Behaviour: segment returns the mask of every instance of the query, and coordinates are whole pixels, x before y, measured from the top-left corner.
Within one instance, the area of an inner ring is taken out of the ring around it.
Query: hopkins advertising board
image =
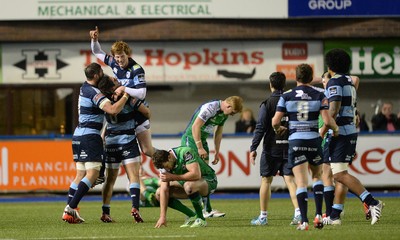
[[[242,41],[231,42],[219,41],[217,42],[167,42],[143,43],[127,42],[133,49],[133,57],[144,69],[146,73],[146,80],[149,84],[153,83],[192,82],[243,82],[266,81],[271,72],[278,71],[283,71],[289,80],[294,80],[294,68],[301,63],[309,63],[313,68],[318,77],[323,70],[322,42],[316,41]],[[58,83],[82,83],[85,79],[83,68],[92,62],[98,61],[91,51],[90,42],[85,43],[64,43],[2,44],[2,59],[3,83],[14,84]],[[102,49],[107,52],[110,48],[112,43],[101,43]],[[103,66],[107,73],[112,74],[109,67]]]

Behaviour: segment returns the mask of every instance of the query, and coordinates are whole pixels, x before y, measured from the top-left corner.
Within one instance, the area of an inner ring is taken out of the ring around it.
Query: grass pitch
[[[113,223],[104,223],[99,220],[101,213],[101,203],[97,201],[82,201],[79,207],[81,215],[87,222],[81,224],[69,224],[62,221],[61,216],[66,202],[50,202],[0,203],[0,239],[131,239],[205,239],[209,240],[240,239],[252,240],[257,239],[333,239],[337,240],[348,239],[354,240],[359,239],[400,239],[400,198],[381,198],[386,205],[381,220],[375,225],[371,226],[370,221],[366,221],[362,209],[362,205],[357,198],[350,198],[346,200],[345,211],[341,226],[325,226],[322,230],[314,229],[311,222],[310,231],[297,231],[294,226],[289,225],[293,213],[293,209],[289,199],[274,199],[270,202],[268,222],[268,226],[250,226],[250,220],[259,214],[259,199],[233,200],[212,199],[213,207],[227,213],[224,218],[212,218],[207,220],[208,224],[207,228],[178,228],[184,221],[184,215],[172,209],[168,209],[167,227],[155,230],[154,226],[159,217],[159,208],[141,208],[141,213],[146,223],[136,224],[130,215],[130,201],[113,201],[111,205],[111,216],[117,221]],[[314,205],[313,198],[309,198],[309,217],[312,222],[314,214]],[[190,205],[189,201],[184,200],[184,204]]]

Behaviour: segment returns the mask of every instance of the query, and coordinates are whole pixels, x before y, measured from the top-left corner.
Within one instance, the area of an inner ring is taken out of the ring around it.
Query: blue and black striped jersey
[[[336,74],[328,81],[325,94],[328,98],[329,102],[339,101],[341,102],[341,106],[335,120],[339,128],[339,135],[347,135],[357,133],[357,131],[354,120],[356,111],[356,100],[357,96],[356,94],[356,90],[352,82],[351,77],[347,75]]]
[[[302,139],[314,139],[319,137],[318,118],[321,110],[326,110],[329,108],[327,99],[323,92],[319,91],[312,86],[302,85],[294,88],[286,92],[281,96],[277,106],[277,112],[286,112],[289,119],[289,140]]]

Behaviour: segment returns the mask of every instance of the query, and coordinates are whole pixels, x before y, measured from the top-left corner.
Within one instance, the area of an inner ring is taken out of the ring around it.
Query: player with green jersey
[[[187,221],[180,227],[205,227],[207,224],[202,212],[202,205],[201,196],[207,196],[215,190],[217,186],[217,180],[215,172],[207,163],[203,161],[195,151],[189,147],[182,146],[173,148],[168,151],[164,150],[156,150],[152,158],[154,166],[160,169],[160,176],[161,184],[156,194],[160,204],[160,217],[155,227],[159,228],[167,225],[166,216],[168,206],[181,212],[187,216]],[[196,212],[194,212],[179,201],[178,198],[189,198]]]
[[[209,150],[207,142],[208,136],[213,133],[215,155],[212,164],[216,165],[219,161],[219,153],[223,130],[223,126],[228,118],[242,111],[243,107],[243,99],[238,96],[231,96],[223,100],[215,100],[204,103],[196,109],[181,139],[181,146],[187,146],[195,150],[202,159],[208,164],[209,160]],[[222,217],[226,214],[212,208],[210,202],[209,196],[203,198],[204,206],[204,217]]]

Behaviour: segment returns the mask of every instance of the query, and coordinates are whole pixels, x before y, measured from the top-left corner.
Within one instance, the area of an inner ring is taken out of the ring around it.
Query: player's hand
[[[122,96],[125,92],[125,87],[124,86],[120,86],[113,92],[118,96]]]
[[[161,228],[163,226],[167,227],[167,223],[166,218],[162,218],[160,217],[156,224],[154,228]]]
[[[252,151],[251,153],[250,151],[249,157],[252,164],[253,165],[255,165],[255,161],[257,154],[257,152],[256,151]]]
[[[212,162],[213,166],[214,165],[218,164],[219,160],[220,160],[217,153],[216,155],[215,153],[215,157],[213,161]]]
[[[332,129],[333,130],[333,134],[331,134],[335,137],[339,136],[339,128],[337,125],[336,128]]]
[[[175,175],[167,171],[162,173],[160,171],[159,176],[159,177],[161,181],[166,182],[174,181],[173,180],[173,176]]]
[[[199,148],[198,151],[199,156],[204,160],[206,160],[208,155],[205,149],[203,148]]]
[[[276,130],[274,130],[277,135],[282,136],[283,135],[287,132],[287,128],[283,126],[281,126]]]
[[[91,30],[90,32],[90,36],[92,39],[97,41],[99,36],[99,31],[97,26],[96,25],[95,30]]]

